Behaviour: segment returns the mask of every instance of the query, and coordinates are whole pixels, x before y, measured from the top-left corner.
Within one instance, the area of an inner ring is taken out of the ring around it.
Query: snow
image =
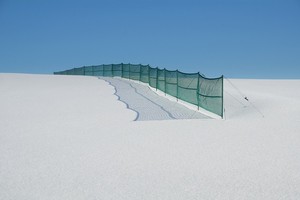
[[[172,103],[164,94],[161,96],[157,93],[152,91],[152,88],[145,84],[137,82],[116,77],[113,78],[109,77],[98,77],[106,81],[115,88],[115,93],[119,98],[119,100],[125,103],[129,109],[133,110],[136,114],[136,119],[133,121],[158,120],[181,119],[206,119],[210,117],[200,113],[196,110],[192,110],[178,103],[175,99]]]
[[[300,199],[300,80],[230,80],[251,102],[244,101],[242,95],[225,80],[225,96],[226,120],[206,119],[149,120],[135,121],[137,113],[131,110],[114,95],[116,89],[105,81],[94,77],[14,74],[0,74],[0,199],[173,199]]]

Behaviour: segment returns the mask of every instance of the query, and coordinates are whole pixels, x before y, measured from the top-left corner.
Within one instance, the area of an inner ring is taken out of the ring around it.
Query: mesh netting
[[[141,65],[140,72],[140,81],[145,83],[149,83],[149,66],[147,66]]]
[[[223,76],[211,79],[203,76],[198,73],[184,73],[177,70],[175,71],[170,71],[165,69],[153,68],[148,65],[130,64],[122,64],[99,65],[93,66],[86,66],[58,72],[54,72],[54,74],[65,75],[75,75],[98,76],[113,77],[115,76],[138,81],[149,84],[152,87],[176,98],[197,106],[223,117]]]
[[[115,76],[122,77],[122,64],[113,64],[112,67],[113,71],[112,69],[112,76]]]
[[[157,89],[162,90],[160,91],[166,92],[165,87],[165,70],[158,69],[157,72]]]
[[[125,64],[121,65],[123,66],[122,70],[123,68],[122,74],[122,78],[127,78],[128,80],[130,76],[129,75],[130,68],[130,64]]]
[[[198,86],[198,73],[192,74],[187,74],[180,72],[178,72],[178,98],[195,105],[198,105],[197,93],[198,89],[197,84]]]
[[[149,85],[152,87],[157,89],[157,74],[158,68],[151,68],[150,66],[149,71]]]
[[[171,71],[165,70],[165,87],[168,94],[177,98],[178,98],[178,71]]]

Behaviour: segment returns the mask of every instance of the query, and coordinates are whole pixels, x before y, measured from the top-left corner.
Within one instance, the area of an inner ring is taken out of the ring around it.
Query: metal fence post
[[[147,65],[148,71],[148,83],[150,86],[150,68],[149,64]]]
[[[131,78],[130,79],[131,72],[130,74],[131,69],[130,68],[131,68],[131,64],[129,62],[129,75],[128,79],[130,80]]]
[[[178,101],[178,68],[176,71],[176,80],[177,78],[176,83],[176,93],[177,103]]]
[[[121,63],[121,76],[123,79],[123,63]]]
[[[165,67],[163,71],[164,73],[164,85],[165,97],[166,95],[166,70]]]
[[[158,67],[156,67],[156,90],[157,92],[158,80]]]
[[[224,105],[224,76],[223,75],[221,76],[222,80],[222,113],[221,114],[223,120],[224,117],[225,110]]]
[[[139,82],[141,82],[141,64],[139,64]]]
[[[198,75],[197,88],[197,93],[196,91],[197,97],[197,103],[198,109],[199,111],[200,97],[199,99],[200,93],[200,89],[199,84],[200,74],[198,71]]]

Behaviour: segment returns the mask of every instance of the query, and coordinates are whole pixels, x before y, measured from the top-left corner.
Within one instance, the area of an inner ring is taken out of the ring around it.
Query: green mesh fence
[[[54,74],[63,75],[77,75],[96,76],[115,77],[115,76],[138,81],[149,84],[152,87],[176,98],[197,106],[223,117],[223,76],[216,78],[207,78],[199,73],[184,73],[177,70],[175,71],[170,71],[165,69],[153,68],[148,65],[132,64],[112,64],[80,67],[58,72],[54,72]]]

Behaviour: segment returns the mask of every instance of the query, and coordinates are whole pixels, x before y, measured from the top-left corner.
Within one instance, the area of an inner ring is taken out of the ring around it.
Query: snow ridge
[[[103,79],[101,80],[103,80],[113,87],[115,91],[114,93],[115,97],[116,95],[118,99],[116,100],[120,101],[125,104],[127,109],[134,111],[136,114],[136,118],[132,121],[137,121],[137,120],[139,117],[139,112],[136,110],[130,107],[128,103],[127,102],[122,100],[120,96],[118,95],[118,91],[117,87],[113,85],[110,81]],[[100,77],[97,78],[101,79]]]

